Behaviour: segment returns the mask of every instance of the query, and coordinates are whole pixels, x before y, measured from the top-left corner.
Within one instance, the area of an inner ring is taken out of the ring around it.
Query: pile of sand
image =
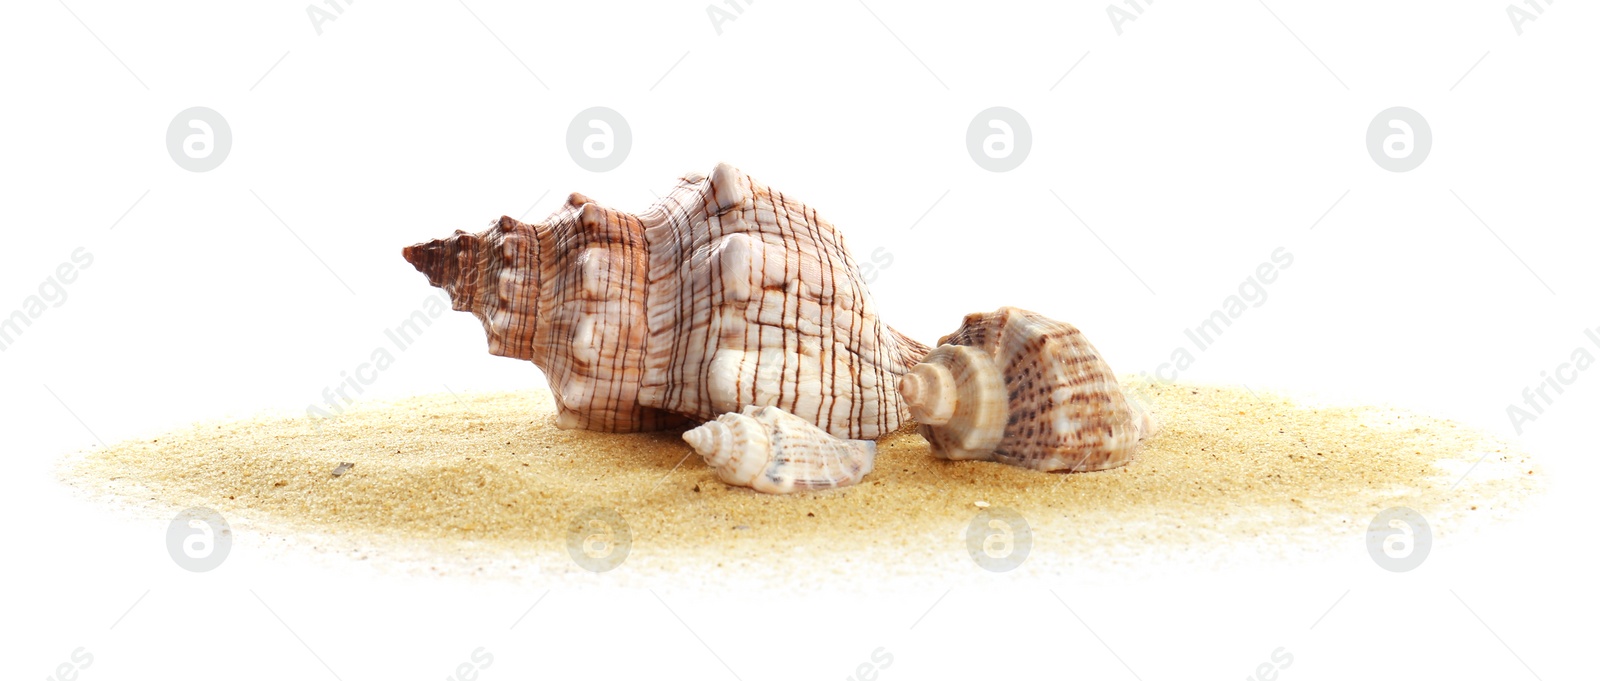
[[[676,433],[616,434],[558,430],[546,391],[458,396],[447,394],[360,406],[332,420],[282,417],[209,424],[83,454],[69,461],[64,476],[80,487],[163,508],[211,507],[236,526],[360,557],[394,558],[413,568],[586,576],[568,552],[571,524],[595,509],[612,510],[632,534],[627,560],[607,576],[691,575],[764,579],[800,570],[819,581],[852,574],[983,575],[968,552],[967,527],[980,510],[1012,509],[1031,527],[1031,553],[1016,573],[1047,575],[1160,560],[1226,560],[1228,556],[1352,550],[1377,512],[1398,505],[1421,511],[1439,538],[1513,509],[1540,485],[1536,469],[1525,455],[1456,424],[1380,408],[1306,408],[1284,398],[1222,388],[1133,382],[1129,392],[1156,412],[1163,426],[1129,467],[1094,473],[1048,474],[985,462],[950,462],[932,458],[924,440],[908,428],[880,440],[875,470],[858,487],[774,497],[720,483]]]

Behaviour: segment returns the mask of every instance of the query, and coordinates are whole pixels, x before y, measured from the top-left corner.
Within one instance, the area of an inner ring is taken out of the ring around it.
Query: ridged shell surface
[[[748,487],[765,493],[780,494],[804,490],[815,490],[854,485],[873,469],[877,443],[869,440],[844,440],[826,433],[808,421],[771,406],[748,406],[738,413],[729,413],[684,433],[683,437],[705,460],[721,480],[729,484]]]
[[[533,361],[545,372],[557,405],[559,427],[621,432],[653,430],[683,424],[687,419],[640,403],[638,395],[643,372],[647,331],[645,320],[648,254],[642,226],[634,216],[600,207],[580,194],[572,194],[564,205],[542,223],[527,224],[505,216],[483,233],[457,232],[451,237],[405,248],[402,255],[451,297],[453,309],[472,312],[483,323],[491,354]]]
[[[1072,325],[1008,306],[994,312],[969,314],[957,331],[941,339],[940,346],[900,381],[899,387],[935,454],[944,458],[990,460],[1047,471],[1090,471],[1118,467],[1132,460],[1142,440],[1153,433],[1155,425],[1148,413],[1126,398],[1112,371],[1082,333]]]
[[[709,177],[689,176],[656,208],[642,216],[650,257],[647,320],[649,335],[640,399],[643,404],[705,420],[749,405],[776,406],[844,439],[875,438],[895,430],[908,415],[894,387],[898,378],[930,350],[926,346],[898,333],[881,321],[866,285],[841,235],[809,206],[757,182],[726,164],[717,166]]]

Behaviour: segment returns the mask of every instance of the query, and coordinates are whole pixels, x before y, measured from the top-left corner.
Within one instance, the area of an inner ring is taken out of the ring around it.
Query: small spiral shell
[[[857,483],[872,470],[877,443],[866,440],[843,440],[830,435],[808,421],[771,406],[748,406],[738,413],[728,413],[684,433],[683,437],[724,482],[774,494],[848,486]]]
[[[969,314],[956,332],[941,339],[938,347],[899,380],[899,391],[937,457],[961,460],[990,460],[1047,471],[1091,471],[1118,467],[1131,461],[1143,439],[1154,433],[1155,425],[1149,414],[1125,397],[1112,371],[1077,328],[1023,309],[1005,307],[989,314]]]

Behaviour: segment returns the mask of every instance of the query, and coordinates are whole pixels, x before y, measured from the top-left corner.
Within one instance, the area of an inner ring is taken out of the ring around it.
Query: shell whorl
[[[914,417],[926,428],[938,428],[940,433],[933,449],[936,456],[956,460],[978,459],[987,461],[1004,436],[1008,415],[1007,394],[1004,378],[995,362],[985,352],[965,346],[944,345],[937,348],[901,380],[899,387]]]
[[[899,382],[902,395],[937,456],[953,459],[985,459],[1049,471],[1089,471],[1121,466],[1133,459],[1141,441],[1155,431],[1152,416],[1128,400],[1098,352],[1074,326],[1009,306],[992,313],[967,315],[962,325]]]
[[[719,467],[727,463],[733,450],[729,443],[730,433],[727,427],[718,421],[710,421],[699,427],[686,431],[682,437],[694,450],[701,455],[709,466]]]
[[[913,418],[920,423],[931,425],[945,425],[953,415],[958,397],[953,375],[948,369],[930,357],[902,376],[897,388],[906,403]]]
[[[728,413],[684,433],[683,437],[723,482],[774,494],[839,487],[855,484],[871,471],[876,452],[876,442],[844,440],[832,436],[807,421],[775,407],[748,406],[738,413]]]

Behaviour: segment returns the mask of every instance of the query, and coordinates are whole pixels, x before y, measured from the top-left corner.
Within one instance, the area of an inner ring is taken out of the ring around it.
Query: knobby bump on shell
[[[1026,310],[1005,307],[993,312],[968,314],[959,330],[939,340],[941,344],[900,380],[899,389],[935,455],[948,459],[990,460],[1047,471],[1095,471],[1122,466],[1133,459],[1143,439],[1153,434],[1156,426],[1148,412],[1127,399],[1110,368],[1077,328]]]
[[[857,483],[872,470],[876,452],[876,443],[870,440],[844,440],[826,433],[808,421],[771,406],[748,406],[738,413],[729,413],[684,433],[683,437],[724,482],[774,494],[848,486]]]

